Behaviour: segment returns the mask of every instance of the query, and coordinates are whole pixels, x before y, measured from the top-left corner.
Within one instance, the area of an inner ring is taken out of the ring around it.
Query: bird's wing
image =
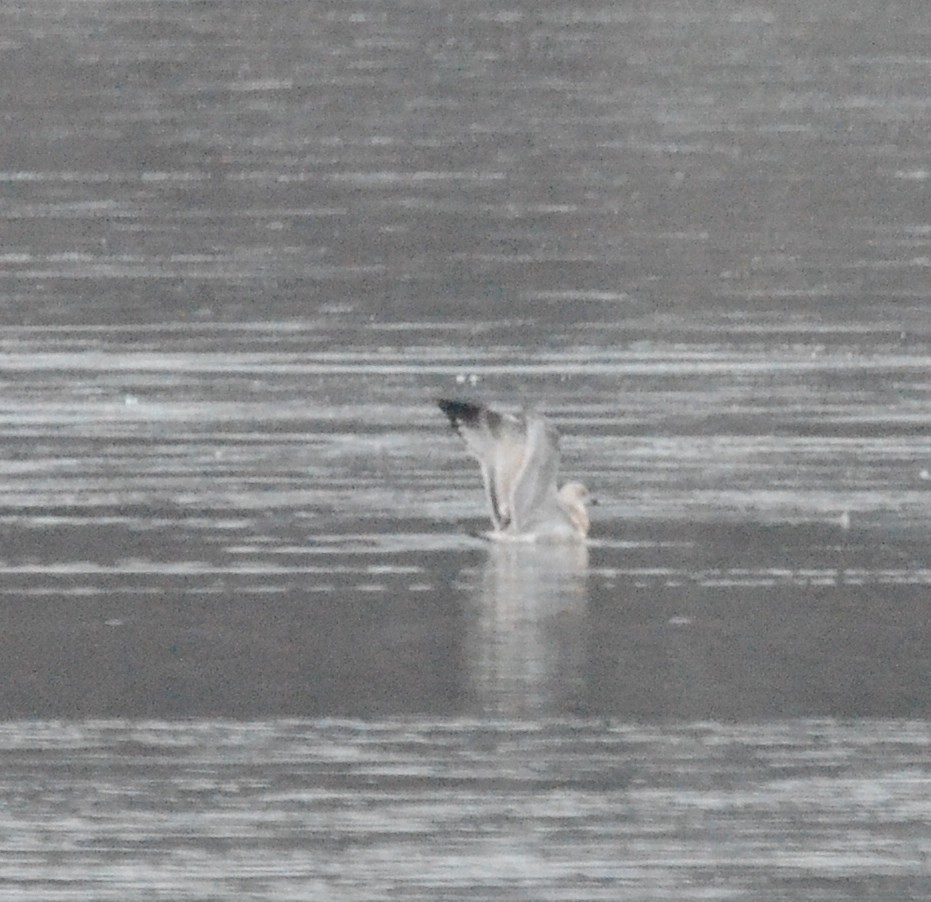
[[[521,467],[510,486],[509,504],[516,532],[529,532],[540,521],[551,515],[555,507],[557,495],[557,479],[560,457],[558,443],[558,430],[541,415],[536,413],[527,413],[524,419],[526,426],[526,436],[525,451]]]
[[[513,520],[513,488],[525,466],[527,450],[527,424],[524,418],[508,414],[500,414],[486,407],[466,402],[439,399],[437,403],[449,419],[452,426],[463,439],[467,448],[480,464],[494,526],[499,530],[507,528]]]

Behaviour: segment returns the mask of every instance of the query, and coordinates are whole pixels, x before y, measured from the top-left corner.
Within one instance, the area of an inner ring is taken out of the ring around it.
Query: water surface
[[[166,0],[39,0],[0,7],[0,734],[0,896],[5,898],[532,899],[924,899],[928,897],[929,556],[929,363],[928,80],[931,10],[905,0],[876,7],[822,0],[807,4],[535,2],[170,2]],[[564,472],[589,484],[601,499],[587,548],[495,549],[469,535],[485,525],[479,475],[432,403],[439,394],[543,405],[563,432]]]
[[[444,720],[440,722],[157,722],[9,723],[0,732],[3,795],[0,899],[71,899],[180,898],[558,900],[855,899],[924,898],[931,885],[927,824],[931,802],[927,772],[929,733],[923,724],[812,721],[724,727],[710,723],[661,727],[583,723],[541,724]]]

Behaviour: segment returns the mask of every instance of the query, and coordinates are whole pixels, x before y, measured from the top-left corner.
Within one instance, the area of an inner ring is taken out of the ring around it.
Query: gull
[[[459,400],[437,399],[437,404],[480,464],[494,529],[488,536],[495,539],[585,538],[591,526],[585,503],[595,503],[585,485],[570,481],[557,490],[557,474],[559,463],[558,430],[538,412],[526,410],[520,414],[500,413],[486,406]]]

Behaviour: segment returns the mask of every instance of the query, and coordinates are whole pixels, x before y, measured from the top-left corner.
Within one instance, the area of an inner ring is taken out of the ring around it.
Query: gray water
[[[39,0],[0,7],[0,898],[18,899],[923,899],[931,896],[929,524],[929,94],[931,11],[916,3],[675,3],[182,2]],[[564,475],[586,481],[600,500],[587,548],[494,548],[471,534],[487,525],[479,475],[432,401],[448,394],[514,406],[540,402],[562,431]]]
[[[821,721],[723,727],[712,723],[666,726],[521,723],[445,719],[440,722],[255,721],[28,723],[0,728],[3,851],[0,899],[320,899],[504,900],[922,899],[928,896],[929,737],[925,725],[867,721],[843,724]]]

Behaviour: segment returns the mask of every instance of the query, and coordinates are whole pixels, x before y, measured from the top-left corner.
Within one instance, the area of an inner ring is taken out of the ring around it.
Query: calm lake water
[[[931,9],[921,4],[603,2],[171,2],[167,0],[37,0],[0,6],[0,899],[922,900],[931,897],[931,539],[929,93]],[[480,477],[433,402],[449,394],[514,406],[540,402],[561,429],[565,476],[584,480],[600,498],[588,547],[493,548],[470,534],[486,524]]]
[[[628,724],[420,721],[411,722],[253,721],[25,723],[0,727],[3,851],[0,899],[303,899],[522,900],[925,899],[929,891],[927,818],[931,805],[928,729],[916,723],[802,721],[726,726],[710,723],[656,727]]]

